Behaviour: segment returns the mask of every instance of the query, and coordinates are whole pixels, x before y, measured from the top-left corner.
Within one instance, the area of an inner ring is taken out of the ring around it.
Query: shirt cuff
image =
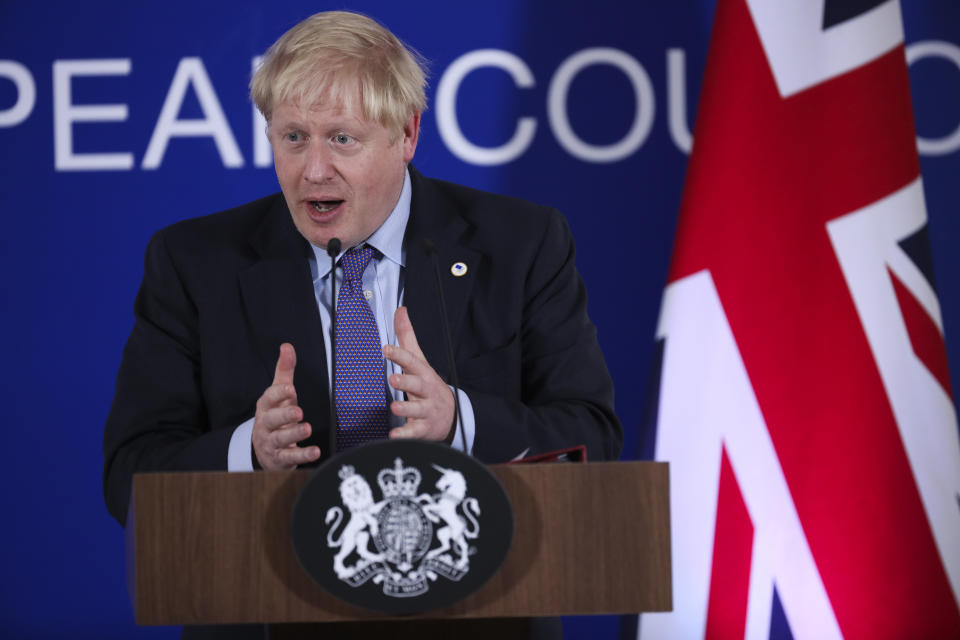
[[[227,471],[254,471],[252,457],[252,431],[254,422],[254,418],[250,418],[235,429],[231,437],[228,449]]]
[[[475,437],[475,417],[471,402],[467,394],[461,389],[457,389],[456,392],[458,397],[462,422],[458,418],[453,440],[450,446],[471,455]],[[466,450],[464,450],[464,439],[466,442]],[[454,391],[452,385],[450,390]]]

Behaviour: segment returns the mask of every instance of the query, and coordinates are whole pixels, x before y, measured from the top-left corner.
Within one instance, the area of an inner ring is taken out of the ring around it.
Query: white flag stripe
[[[943,331],[943,324],[940,305],[936,292],[920,269],[899,245],[896,244],[888,248],[886,259],[890,268],[901,282],[911,293],[928,314],[942,335]]]
[[[709,272],[702,271],[667,286],[657,337],[666,338],[661,376],[656,458],[671,462],[671,489],[672,547],[674,562],[674,612],[644,615],[640,631],[648,638],[703,636],[706,620],[721,458],[721,442],[725,445],[754,528],[753,566],[748,598],[747,625],[748,637],[767,638],[774,582],[795,638],[840,638],[840,633],[802,529],[754,393]]]
[[[746,0],[781,96],[787,97],[863,65],[883,55],[904,41],[899,1],[891,1],[876,7],[852,20],[824,30],[822,26],[824,11],[824,0]]]
[[[923,290],[900,262],[888,258],[898,254],[897,242],[926,223],[926,212],[920,178],[908,186],[866,207],[830,222],[828,228],[832,242],[879,369],[930,524],[955,597],[960,599],[960,510],[955,497],[960,493],[960,438],[953,401],[914,352],[893,288],[886,270],[889,265],[912,291]]]

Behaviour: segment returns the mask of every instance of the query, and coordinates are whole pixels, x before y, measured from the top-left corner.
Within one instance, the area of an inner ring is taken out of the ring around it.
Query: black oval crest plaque
[[[300,492],[293,509],[292,534],[295,553],[306,572],[328,591],[348,603],[390,614],[413,614],[450,605],[481,587],[502,564],[513,538],[513,512],[507,495],[495,477],[475,459],[445,445],[415,440],[385,440],[342,452],[317,469]]]

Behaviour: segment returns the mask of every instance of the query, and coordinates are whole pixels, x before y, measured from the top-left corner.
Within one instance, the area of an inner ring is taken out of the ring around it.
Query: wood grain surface
[[[133,563],[131,585],[137,623],[147,625],[378,620],[389,617],[350,606],[321,589],[300,567],[289,538],[293,501],[312,471],[286,472],[227,473],[219,472],[139,474],[134,478],[133,516],[128,524],[128,561]],[[666,463],[615,462],[580,464],[503,465],[489,467],[503,485],[513,505],[515,520],[514,543],[501,569],[479,591],[450,607],[412,618],[487,618],[628,613],[669,610],[672,605],[671,590],[668,470]]]

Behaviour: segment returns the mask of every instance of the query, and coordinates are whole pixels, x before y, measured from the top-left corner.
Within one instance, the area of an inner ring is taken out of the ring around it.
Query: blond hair
[[[358,85],[361,112],[367,120],[375,121],[394,131],[400,131],[410,116],[426,109],[426,76],[424,59],[376,21],[364,15],[342,11],[329,11],[315,14],[291,28],[269,48],[250,82],[250,96],[269,124],[275,105],[288,100],[299,101],[306,105],[349,103],[357,98],[354,93]]]

